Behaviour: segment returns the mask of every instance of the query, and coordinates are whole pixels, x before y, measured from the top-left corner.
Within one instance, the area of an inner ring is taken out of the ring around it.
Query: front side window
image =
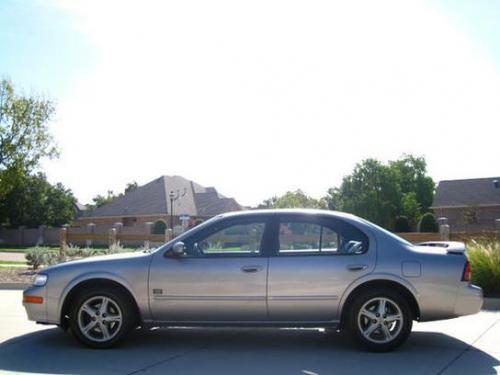
[[[250,222],[231,225],[210,231],[194,239],[187,247],[188,254],[196,256],[223,255],[259,255],[261,251],[261,244],[265,226],[265,222]]]
[[[352,225],[335,220],[318,220],[318,222],[312,222],[311,220],[289,219],[291,220],[282,219],[280,222],[278,235],[279,245],[279,254],[287,255],[314,254],[361,254],[367,251],[368,247],[368,239],[366,235]]]

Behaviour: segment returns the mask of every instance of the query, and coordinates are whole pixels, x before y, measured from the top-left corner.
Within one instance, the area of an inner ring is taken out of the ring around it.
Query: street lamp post
[[[169,194],[170,202],[170,227],[173,234],[173,202],[176,197],[176,195],[174,191],[172,189]]]

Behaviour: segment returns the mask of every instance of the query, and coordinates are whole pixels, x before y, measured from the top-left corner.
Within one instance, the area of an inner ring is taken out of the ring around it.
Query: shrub
[[[107,251],[105,249],[104,252],[106,254],[113,254],[123,252],[125,251],[123,247],[119,242],[117,242],[115,243],[110,245]]]
[[[45,252],[43,264],[48,265],[53,265],[65,262],[67,260],[65,256],[65,255],[58,251],[58,252],[51,251],[46,253]]]
[[[468,244],[467,249],[467,254],[470,261],[472,276],[472,282],[481,287],[486,295],[500,295],[500,241],[496,240],[482,241],[471,240]]]
[[[50,251],[49,248],[45,247],[37,247],[39,246],[32,248],[28,249],[25,255],[26,260],[28,265],[32,267],[34,269],[32,270],[37,270],[41,265],[45,263],[46,254]]]
[[[418,231],[421,232],[438,232],[439,229],[438,224],[435,217],[432,213],[425,213],[421,218],[418,224]]]
[[[66,248],[65,251],[68,257],[76,257],[81,255],[81,249],[80,247],[73,244],[69,244]]]
[[[410,232],[410,226],[409,222],[408,217],[404,216],[397,216],[396,219],[394,227],[395,232],[399,233],[404,232]]]

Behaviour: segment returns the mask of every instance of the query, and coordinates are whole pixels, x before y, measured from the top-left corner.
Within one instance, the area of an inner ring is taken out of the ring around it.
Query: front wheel
[[[388,289],[380,289],[362,292],[354,298],[349,312],[348,321],[349,329],[356,340],[366,348],[373,351],[381,352],[390,351],[401,345],[408,337],[411,332],[412,324],[412,317],[411,312],[405,299],[398,293]]]
[[[90,347],[97,348],[108,348],[114,346],[126,336],[133,326],[134,319],[133,312],[133,307],[127,295],[118,289],[112,288],[100,289],[102,288],[91,288],[90,290],[84,291],[77,296],[70,315],[70,323],[71,331],[80,342]]]

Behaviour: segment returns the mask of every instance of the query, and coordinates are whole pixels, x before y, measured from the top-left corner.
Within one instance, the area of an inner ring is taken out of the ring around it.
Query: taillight
[[[471,279],[471,269],[469,261],[466,261],[465,267],[464,268],[462,277],[462,281],[469,282]]]

